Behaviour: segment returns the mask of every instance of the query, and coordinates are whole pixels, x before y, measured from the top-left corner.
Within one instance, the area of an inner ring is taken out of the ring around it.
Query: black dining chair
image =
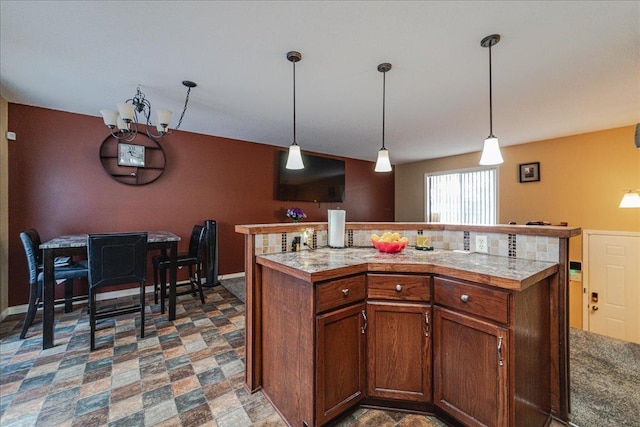
[[[20,237],[23,245],[28,264],[30,293],[27,313],[26,313],[20,339],[24,339],[29,328],[33,322],[38,308],[42,305],[42,296],[44,275],[43,271],[42,256],[42,252],[39,248],[41,241],[39,234],[36,229],[32,228],[20,233]],[[71,312],[73,299],[73,280],[87,278],[88,276],[87,261],[78,261],[74,262],[70,260],[63,265],[54,266],[54,280],[64,280],[64,285],[65,289],[64,296],[65,312]]]
[[[95,347],[96,320],[118,316],[124,314],[140,312],[140,336],[144,339],[145,311],[145,289],[147,262],[147,232],[142,232],[130,233],[90,234],[87,240],[89,280],[90,328],[91,338],[90,347],[93,352]],[[127,306],[108,309],[97,310],[96,295],[98,288],[131,283],[138,283],[140,291],[139,303]]]
[[[179,253],[177,256],[177,267],[187,267],[189,274],[189,282],[176,285],[176,288],[180,287],[189,286],[188,290],[176,292],[176,296],[190,294],[196,297],[196,291],[198,291],[202,304],[206,303],[202,286],[202,273],[204,266],[206,251],[206,231],[204,226],[200,225],[195,225],[192,230],[189,245],[188,253]],[[161,312],[165,313],[166,285],[167,281],[166,274],[170,267],[170,258],[166,255],[162,254],[152,257],[153,268],[154,272],[154,301],[157,305],[159,299],[161,306]]]

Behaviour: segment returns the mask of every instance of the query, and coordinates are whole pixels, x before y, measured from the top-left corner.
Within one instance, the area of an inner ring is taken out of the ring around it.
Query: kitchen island
[[[290,426],[318,426],[333,422],[356,405],[395,408],[433,414],[448,422],[461,425],[544,426],[553,417],[564,422],[568,419],[568,364],[565,333],[564,302],[559,304],[566,279],[565,244],[558,244],[556,261],[542,261],[437,248],[429,253],[409,247],[399,254],[383,254],[370,247],[323,248],[293,252],[287,250],[288,239],[284,235],[281,253],[259,253],[260,232],[249,233],[247,275],[247,388],[262,390]],[[580,233],[578,229],[548,227],[535,233],[563,234],[559,241]],[[391,229],[398,224],[374,225],[380,229]],[[322,224],[305,224],[321,232]],[[250,226],[237,226],[239,232],[250,231]],[[512,231],[493,227],[490,232]],[[254,230],[264,231],[266,226],[255,226]],[[429,224],[419,224],[420,229],[429,229]]]

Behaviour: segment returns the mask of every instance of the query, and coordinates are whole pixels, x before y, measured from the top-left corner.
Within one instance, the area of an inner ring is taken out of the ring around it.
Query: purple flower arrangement
[[[287,210],[286,216],[292,219],[294,221],[292,222],[297,222],[301,219],[303,219],[307,217],[303,210],[299,208],[295,207]]]

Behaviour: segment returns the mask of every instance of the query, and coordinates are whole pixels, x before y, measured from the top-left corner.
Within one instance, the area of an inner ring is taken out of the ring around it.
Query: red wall
[[[103,169],[98,155],[100,146],[108,133],[100,118],[14,104],[9,104],[9,129],[17,134],[17,140],[9,142],[9,307],[28,302],[28,278],[26,261],[19,237],[20,232],[31,227],[37,228],[44,242],[60,234],[144,230],[168,230],[181,236],[180,250],[185,251],[192,226],[207,219],[217,220],[219,227],[219,274],[244,272],[243,236],[234,232],[234,225],[242,224],[286,222],[285,210],[296,205],[307,213],[309,221],[327,221],[327,209],[339,207],[347,210],[347,221],[394,221],[394,174],[375,174],[373,162],[346,159],[346,187],[344,204],[275,201],[274,184],[277,172],[277,152],[284,148],[179,131],[165,138],[162,144],[167,156],[167,166],[163,175],[155,182],[142,186],[128,186],[115,181]]]

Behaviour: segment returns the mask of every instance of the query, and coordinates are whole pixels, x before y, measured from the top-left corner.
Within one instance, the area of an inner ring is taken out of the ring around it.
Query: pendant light
[[[288,60],[293,63],[293,142],[290,146],[286,165],[286,169],[300,170],[304,168],[304,164],[302,158],[300,148],[296,141],[296,106],[295,63],[301,60],[301,53],[295,51],[291,51],[286,54]]]
[[[640,189],[636,190],[632,190],[626,191],[619,205],[619,208],[640,208]]]
[[[389,153],[385,146],[385,104],[386,92],[385,94],[386,86],[386,74],[393,66],[389,63],[383,63],[378,65],[378,71],[383,73],[383,93],[382,136],[382,146],[378,153],[378,155],[375,167],[375,172],[388,172],[392,171],[392,167],[390,162]]]
[[[492,128],[492,78],[491,55],[491,47],[500,41],[500,35],[496,34],[492,34],[482,39],[481,46],[489,48],[489,95],[490,117],[490,134],[485,140],[483,149],[480,161],[480,165],[495,165],[503,163],[503,159],[500,150],[498,138],[493,135]]]

